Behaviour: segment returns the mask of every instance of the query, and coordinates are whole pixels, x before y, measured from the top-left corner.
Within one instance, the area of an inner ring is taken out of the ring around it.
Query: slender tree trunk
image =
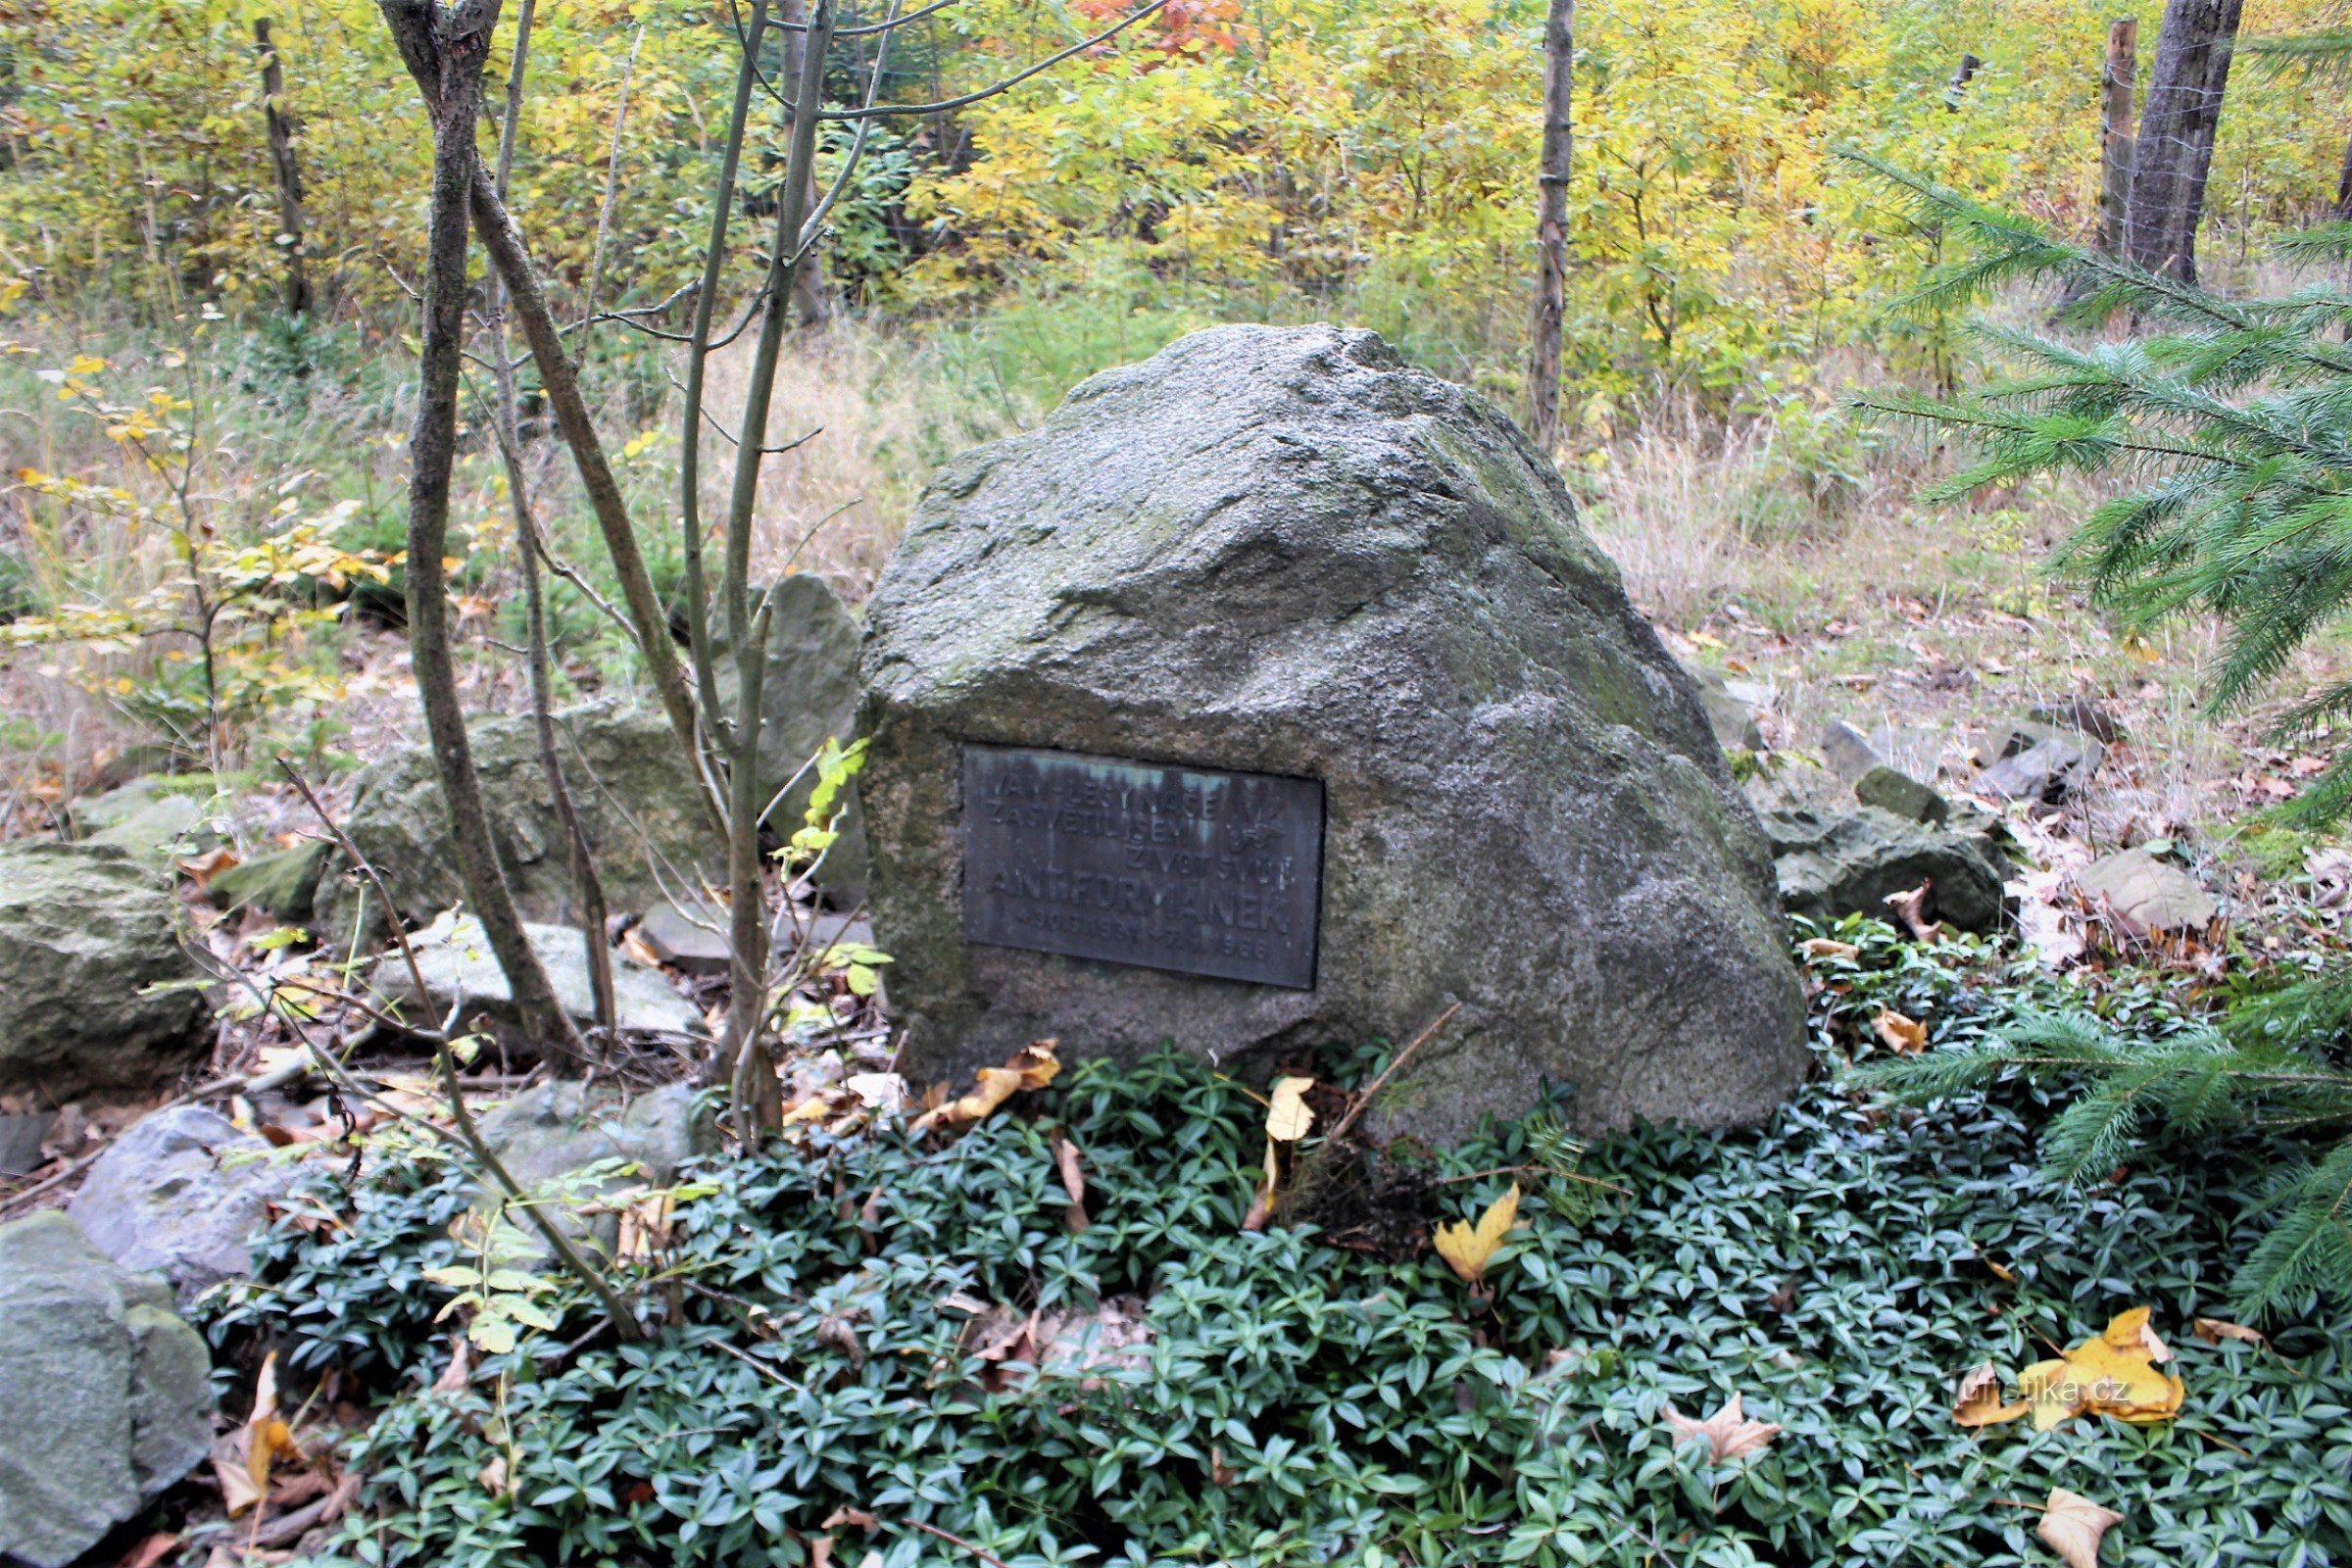
[[[280,232],[285,264],[285,305],[289,318],[306,318],[312,313],[314,300],[305,266],[303,193],[293,143],[299,127],[284,108],[285,90],[280,59],[271,39],[271,23],[266,19],[255,19],[254,32],[262,69],[265,125],[273,170],[280,216]]]
[[[2352,139],[2348,139],[2337,189],[2334,217],[2337,221],[2352,221]]]
[[[496,322],[494,371],[500,440],[517,532],[519,569],[525,604],[528,673],[532,715],[543,772],[566,845],[593,1001],[593,1017],[609,1048],[618,1024],[605,891],[562,763],[553,716],[553,669],[540,563],[543,547],[529,494],[520,434],[514,368],[504,307],[506,293],[494,277],[490,285]],[[502,199],[509,188],[537,0],[520,0],[494,179]]]
[[[723,593],[737,679],[737,696],[729,782],[730,1006],[719,1056],[734,1086],[738,1136],[752,1143],[778,1090],[760,1039],[768,995],[765,891],[759,843],[759,821],[761,806],[759,758],[769,606],[765,602],[754,612],[749,590],[751,535],[794,265],[808,212],[825,57],[834,24],[832,0],[815,0],[794,93],[800,112],[794,118],[758,341],[747,387],[729,505]]]
[[[1539,275],[1533,310],[1529,373],[1530,428],[1537,448],[1548,458],[1557,444],[1559,424],[1559,373],[1565,294],[1567,202],[1572,161],[1571,110],[1575,0],[1549,0],[1544,40],[1546,70],[1540,157],[1537,239]]]
[[[508,981],[520,1028],[562,1065],[577,1065],[585,1054],[527,937],[497,858],[460,702],[451,641],[444,567],[467,282],[468,197],[479,172],[473,137],[482,100],[481,75],[500,0],[470,0],[444,12],[431,0],[378,0],[397,42],[423,83],[434,133],[434,158],[419,369],[418,411],[413,437],[406,569],[412,663],[450,818],[458,869],[469,903]]]
[[[2189,282],[2196,281],[2194,243],[2243,0],[2168,0],[2136,140],[2128,227],[2129,255],[2137,266]]]
[[[2127,17],[2110,23],[2102,86],[2102,181],[2097,248],[2105,254],[2119,257],[2126,254],[2129,208],[2133,166],[2137,54],[2137,20]]]
[[[794,271],[792,291],[797,318],[804,327],[822,328],[833,314],[820,248],[812,250]],[[781,20],[790,25],[785,32],[785,78],[794,81],[801,79],[808,35],[800,26],[808,22],[808,0],[781,0]],[[819,198],[812,158],[802,198],[805,212],[812,209]],[[821,62],[816,80],[823,81]]]

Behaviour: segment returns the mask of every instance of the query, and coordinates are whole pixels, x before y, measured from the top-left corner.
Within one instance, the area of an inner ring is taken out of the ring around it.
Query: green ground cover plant
[[[811,1139],[700,1172],[632,1283],[666,1320],[647,1346],[595,1339],[584,1294],[542,1296],[559,1324],[482,1361],[461,1391],[431,1392],[451,1353],[433,1270],[465,1261],[451,1228],[470,1199],[459,1167],[410,1153],[314,1195],[339,1225],[284,1223],[264,1247],[259,1279],[215,1301],[210,1332],[232,1351],[270,1339],[297,1368],[338,1366],[393,1400],[352,1452],[368,1491],[335,1554],[365,1563],[808,1563],[824,1536],[837,1561],[1062,1563],[2041,1564],[2032,1531],[2053,1485],[2123,1511],[2103,1561],[2324,1565],[2352,1559],[2352,1344],[2326,1320],[2291,1316],[2264,1344],[2196,1342],[2190,1320],[2219,1311],[2258,1228],[2245,1217],[2285,1145],[2224,1137],[2193,1161],[2132,1166],[2072,1187],[2037,1164],[2042,1092],[2010,1082],[1904,1112],[1847,1091],[1837,1077],[1886,1008],[1924,1020],[1940,1048],[1966,1047],[2069,989],[1967,941],[1921,948],[1855,921],[1816,956],[1815,1045],[1830,1074],[1760,1131],[1716,1135],[1644,1128],[1597,1145],[1585,1168],[1622,1190],[1595,1206],[1533,1175],[1511,1239],[1473,1293],[1435,1256],[1364,1255],[1307,1224],[1245,1234],[1265,1114],[1239,1085],[1173,1054],[1123,1070],[1085,1062],[942,1151],[888,1133]],[[2178,1348],[2187,1406],[2176,1422],[1964,1431],[1949,1413],[1956,1379],[1984,1361],[2012,1374],[2143,1302]],[[1429,1218],[1475,1218],[1531,1160],[1523,1125],[1440,1156],[1391,1150]],[[1000,1323],[1109,1304],[1148,1340],[991,1358],[973,1309],[1001,1305]],[[1733,1396],[1783,1433],[1760,1454],[1717,1466],[1698,1442],[1678,1448],[1662,1412],[1709,1413]],[[1074,1234],[1054,1152],[1065,1137],[1083,1152],[1091,1225]],[[2163,994],[2153,985],[2108,992],[2114,1022],[2162,1027]]]

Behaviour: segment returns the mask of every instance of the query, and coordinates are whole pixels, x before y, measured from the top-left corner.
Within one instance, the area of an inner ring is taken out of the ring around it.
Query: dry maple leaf
[[[1271,1093],[1265,1126],[1267,1137],[1285,1143],[1296,1142],[1304,1137],[1313,1125],[1314,1113],[1304,1102],[1302,1094],[1316,1082],[1313,1078],[1286,1076],[1276,1082]]]
[[[1874,1030],[1879,1040],[1891,1051],[1899,1054],[1919,1054],[1927,1048],[1927,1033],[1923,1024],[1895,1011],[1883,1009],[1874,1020]]]
[[[1965,1428],[1978,1428],[2004,1423],[2028,1414],[2033,1408],[2031,1401],[2005,1403],[2002,1398],[1999,1375],[1988,1362],[1974,1369],[1964,1376],[1955,1394],[1953,1411],[1954,1420]]]
[[[1437,1250],[1463,1281],[1475,1285],[1481,1283],[1488,1264],[1514,1224],[1522,1191],[1515,1181],[1507,1193],[1490,1204],[1475,1226],[1463,1221],[1437,1226],[1433,1238]]]
[[[2019,1375],[2020,1394],[2031,1402],[2035,1430],[2048,1430],[2077,1414],[2106,1414],[2133,1424],[2149,1424],[2177,1417],[2185,1398],[2182,1380],[2157,1370],[2156,1362],[2173,1354],[2152,1332],[2145,1307],[2119,1314],[2102,1333],[2067,1350],[2063,1357],[2036,1362]]]
[[[2113,1318],[2101,1337],[2106,1344],[2120,1349],[2144,1349],[2152,1363],[2161,1364],[2174,1359],[2174,1353],[2154,1332],[2150,1326],[2152,1309],[2143,1305]]]
[[[2194,1320],[2193,1331],[2198,1339],[2208,1345],[2217,1347],[2226,1341],[2237,1341],[2263,1347],[2268,1345],[2267,1338],[2259,1332],[2242,1324],[2207,1317],[2199,1317]]]
[[[1042,1038],[1014,1054],[1002,1068],[979,1068],[977,1086],[970,1094],[927,1111],[910,1126],[910,1132],[918,1136],[935,1126],[957,1126],[977,1122],[990,1115],[1016,1092],[1041,1088],[1051,1083],[1058,1071],[1057,1040]]]
[[[2123,1521],[2123,1515],[2065,1489],[2053,1487],[2045,1503],[2044,1515],[2036,1528],[2036,1535],[2072,1568],[2096,1568],[2099,1548],[2107,1530]]]
[[[1925,909],[1934,886],[1933,878],[1923,878],[1921,886],[1907,892],[1888,895],[1883,900],[1916,940],[1929,942],[1940,932],[1940,922],[1930,922],[1925,919]]]
[[[1707,1441],[1711,1462],[1722,1463],[1765,1450],[1784,1428],[1743,1418],[1740,1395],[1735,1394],[1714,1414],[1701,1421],[1682,1415],[1671,1402],[1664,1407],[1663,1418],[1675,1434],[1677,1447],[1696,1437]]]

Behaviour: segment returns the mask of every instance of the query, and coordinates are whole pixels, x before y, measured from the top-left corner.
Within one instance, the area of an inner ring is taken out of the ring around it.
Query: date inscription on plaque
[[[1307,779],[1152,763],[1054,751],[967,745],[963,748],[964,930],[966,941],[1297,989],[1314,985],[1323,827],[1323,785]]]

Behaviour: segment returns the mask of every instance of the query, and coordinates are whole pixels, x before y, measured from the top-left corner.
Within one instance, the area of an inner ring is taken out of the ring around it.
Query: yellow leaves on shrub
[[[1982,1365],[1965,1376],[1956,1394],[1952,1415],[1961,1426],[1979,1428],[2005,1423],[2031,1414],[2035,1431],[2047,1431],[2080,1414],[2105,1414],[2135,1424],[2151,1424],[2178,1416],[2186,1393],[2180,1379],[2156,1369],[2175,1356],[2151,1327],[2149,1307],[2139,1307],[2116,1316],[2100,1335],[2069,1349],[2064,1356],[2035,1363],[2018,1374],[2018,1401],[2002,1402],[1993,1368]]]
[[[1516,1222],[1517,1209],[1522,1194],[1515,1181],[1507,1193],[1489,1205],[1475,1226],[1459,1221],[1438,1226],[1433,1237],[1437,1250],[1462,1280],[1475,1286],[1481,1283],[1491,1259]]]
[[[1719,1464],[1763,1451],[1784,1429],[1779,1425],[1754,1421],[1743,1417],[1740,1395],[1735,1393],[1725,1405],[1702,1421],[1684,1416],[1671,1402],[1665,1406],[1661,1417],[1672,1430],[1678,1446],[1696,1438],[1708,1443],[1710,1461]]]
[[[1003,1068],[979,1068],[975,1090],[917,1118],[909,1130],[917,1136],[935,1127],[963,1127],[987,1118],[1018,1091],[1042,1088],[1050,1084],[1058,1072],[1057,1039],[1037,1040],[1013,1054]]]
[[[2065,1489],[2053,1487],[2046,1500],[2044,1515],[2036,1527],[2037,1537],[2073,1568],[2096,1568],[2100,1545],[2107,1530],[2123,1521],[2123,1515]]]

